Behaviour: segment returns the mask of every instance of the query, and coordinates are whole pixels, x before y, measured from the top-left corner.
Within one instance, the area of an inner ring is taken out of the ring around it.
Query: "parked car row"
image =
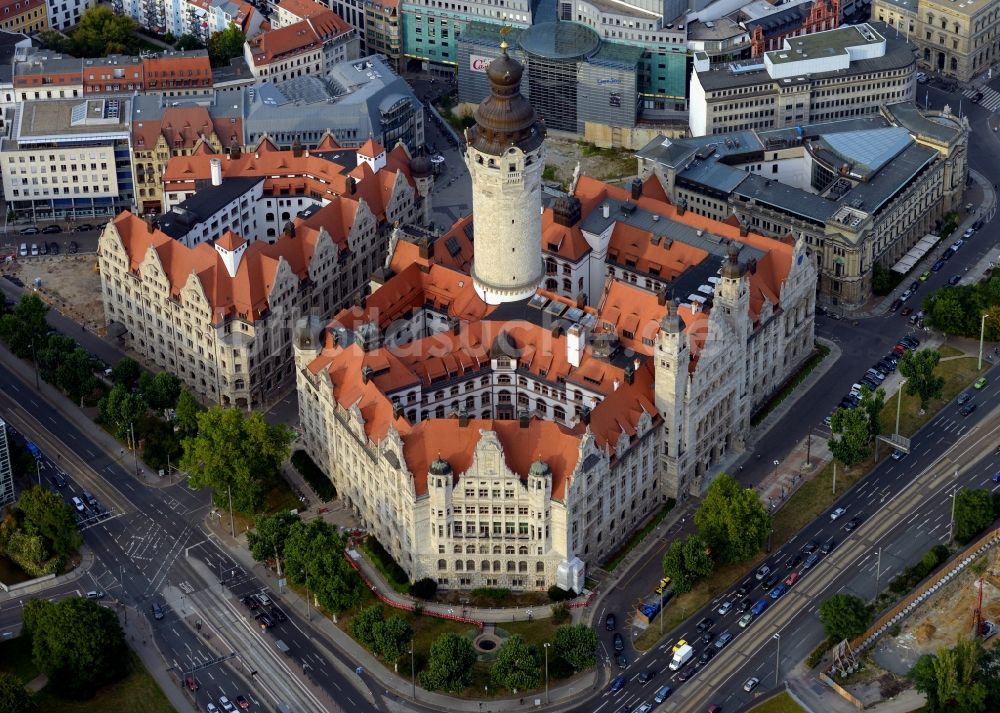
[[[57,224],[51,224],[43,227],[33,226],[29,226],[21,229],[17,232],[22,235],[55,234],[59,234],[64,232],[63,228]],[[82,223],[72,228],[71,232],[77,233],[103,229],[104,224],[98,224]]]
[[[21,243],[19,253],[21,257],[45,255],[51,254],[56,255],[60,254],[61,249],[59,243],[55,242],[48,243],[42,242],[40,243],[32,243],[29,248],[28,243]],[[78,252],[79,246],[76,241],[70,241],[67,246],[67,251],[73,255]]]
[[[262,630],[268,630],[281,623],[288,621],[287,615],[270,599],[266,593],[249,594],[241,599],[242,603],[253,613],[255,613],[254,618],[258,623]]]
[[[880,386],[887,376],[895,371],[904,352],[916,349],[920,343],[918,338],[909,334],[900,340],[890,353],[883,357],[865,372],[859,381],[852,385],[850,392],[839,403],[837,408],[852,410],[859,406],[861,399],[861,389],[864,385],[871,391],[875,391]],[[824,418],[824,422],[828,427],[832,421],[832,414]]]

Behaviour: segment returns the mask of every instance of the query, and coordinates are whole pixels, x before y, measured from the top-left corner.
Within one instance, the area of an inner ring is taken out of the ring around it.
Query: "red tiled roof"
[[[268,65],[284,57],[301,53],[321,46],[326,40],[351,31],[351,27],[330,9],[290,25],[260,34],[248,41],[253,63],[258,66]]]

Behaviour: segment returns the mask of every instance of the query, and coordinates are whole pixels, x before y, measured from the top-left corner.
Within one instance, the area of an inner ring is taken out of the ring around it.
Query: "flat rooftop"
[[[879,44],[885,40],[881,35],[868,25],[846,26],[831,30],[806,35],[784,38],[788,49],[774,50],[766,53],[772,63],[779,64],[832,56],[843,54],[847,47]]]
[[[25,102],[21,108],[15,139],[20,143],[43,140],[101,135],[128,135],[131,112],[129,99],[74,99]]]

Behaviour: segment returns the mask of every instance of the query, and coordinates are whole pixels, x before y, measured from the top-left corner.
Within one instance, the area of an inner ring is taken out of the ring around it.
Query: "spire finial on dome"
[[[510,33],[513,29],[511,25],[507,24],[507,16],[505,15],[503,19],[505,23],[500,27],[499,33],[501,36],[501,42],[500,47],[504,55],[507,53],[508,44],[506,40],[506,35]]]

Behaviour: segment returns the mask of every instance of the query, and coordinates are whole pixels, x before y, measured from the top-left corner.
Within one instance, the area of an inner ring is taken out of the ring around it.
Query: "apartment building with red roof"
[[[414,580],[430,576],[443,588],[507,587],[514,590],[581,589],[587,568],[606,559],[670,498],[699,494],[742,446],[751,416],[812,352],[816,273],[802,241],[767,239],[737,224],[715,221],[668,203],[655,176],[622,189],[587,177],[575,179],[569,193],[544,208],[534,231],[504,230],[492,211],[498,204],[535,206],[540,185],[523,181],[523,162],[538,152],[545,131],[516,93],[522,67],[504,54],[489,67],[493,92],[476,113],[477,125],[467,132],[475,211],[442,236],[404,227],[394,231],[387,267],[372,279],[374,291],[327,323],[300,321],[294,336],[301,430],[306,450],[328,474],[347,505]],[[487,271],[507,253],[539,255],[538,284],[528,296],[481,289]],[[479,212],[486,211],[487,234],[476,230]]]
[[[277,29],[294,24],[311,17],[319,16],[330,10],[327,6],[314,0],[281,0],[281,2],[274,5],[275,10],[272,14],[270,20],[272,29]]]
[[[244,50],[244,57],[254,76],[261,81],[280,82],[307,75],[322,75],[336,64],[345,60],[354,59],[360,57],[360,40],[358,32],[332,11],[327,10],[309,16],[298,22],[265,32],[247,41]]]

